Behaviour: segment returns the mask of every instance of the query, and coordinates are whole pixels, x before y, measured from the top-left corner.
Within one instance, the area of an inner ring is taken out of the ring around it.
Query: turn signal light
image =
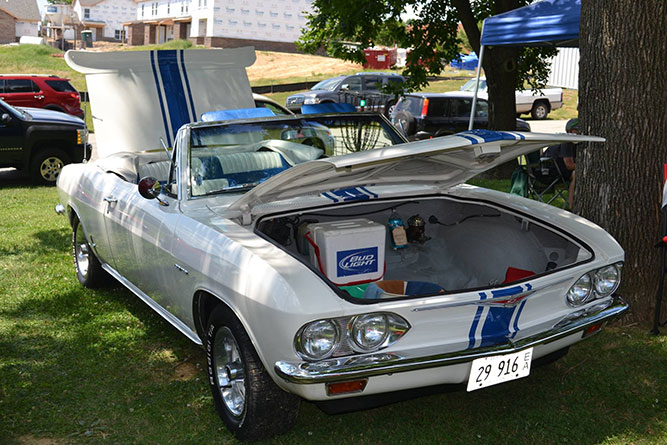
[[[343,394],[356,393],[362,392],[365,388],[367,384],[368,379],[363,379],[361,380],[351,381],[347,382],[331,383],[326,383],[326,389],[327,395],[332,396],[339,395]]]
[[[421,117],[423,117],[427,116],[428,110],[429,100],[428,98],[424,98],[421,112]]]
[[[585,329],[583,337],[587,337],[594,334],[598,332],[602,329],[604,324],[603,323],[600,323],[593,325]]]

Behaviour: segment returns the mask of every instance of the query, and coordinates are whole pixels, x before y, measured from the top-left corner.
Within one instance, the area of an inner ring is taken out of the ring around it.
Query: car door
[[[379,89],[382,87],[382,79],[378,76],[363,76],[362,85],[362,95],[365,100],[365,111],[381,111],[380,108],[383,103],[382,97]]]
[[[175,225],[173,221],[179,213],[178,202],[174,196],[162,195],[160,199],[146,199],[139,194],[137,184],[121,180],[116,182],[114,187],[104,198],[108,205],[105,217],[106,231],[113,256],[114,268],[127,280],[154,300],[159,301],[163,292],[160,288],[161,269],[164,265],[164,251],[162,242],[168,237],[163,236],[163,228]]]
[[[472,98],[453,98],[451,105],[451,118],[456,132],[467,131],[468,129],[470,116],[472,105]],[[487,128],[488,124],[488,102],[483,99],[477,99],[476,110],[473,128]]]
[[[430,133],[435,136],[441,136],[455,133],[457,128],[455,121],[452,117],[452,100],[444,97],[430,97],[424,100],[428,100],[428,104],[427,115],[425,119],[424,131]]]
[[[4,100],[14,106],[29,107],[42,107],[44,96],[41,92],[40,88],[30,79],[5,79],[5,91],[0,98],[4,98]]]
[[[22,120],[15,114],[0,102],[0,165],[8,166],[15,165],[19,165],[22,160],[22,153],[25,136],[25,131]]]

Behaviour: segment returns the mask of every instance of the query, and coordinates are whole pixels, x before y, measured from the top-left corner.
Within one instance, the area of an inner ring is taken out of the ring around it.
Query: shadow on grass
[[[32,237],[38,241],[37,243],[29,243],[18,245],[0,245],[0,256],[21,255],[32,255],[43,256],[52,253],[65,251],[69,249],[71,244],[71,231],[66,228],[60,228],[58,229],[51,229],[33,233]]]

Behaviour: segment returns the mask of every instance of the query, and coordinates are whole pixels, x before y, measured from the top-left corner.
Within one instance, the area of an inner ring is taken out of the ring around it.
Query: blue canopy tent
[[[505,45],[514,46],[545,46],[578,47],[581,0],[543,0],[536,3],[485,19],[483,23],[481,35],[479,65],[476,79],[477,85],[474,96],[468,130],[472,129],[477,99],[477,91],[484,53],[485,46]]]

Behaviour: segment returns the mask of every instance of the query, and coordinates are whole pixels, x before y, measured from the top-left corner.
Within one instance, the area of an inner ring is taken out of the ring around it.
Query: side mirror
[[[162,186],[156,178],[152,177],[145,177],[140,180],[138,186],[138,190],[140,195],[146,199],[154,199],[158,198],[162,191]]]
[[[424,131],[420,131],[416,133],[414,137],[415,140],[422,140],[429,139],[435,137],[429,132]]]
[[[343,84],[342,86],[341,84],[340,90],[343,91],[348,91],[349,89],[349,84]]]
[[[0,118],[0,121],[5,124],[9,124],[12,120],[11,116],[7,113],[3,113]]]

